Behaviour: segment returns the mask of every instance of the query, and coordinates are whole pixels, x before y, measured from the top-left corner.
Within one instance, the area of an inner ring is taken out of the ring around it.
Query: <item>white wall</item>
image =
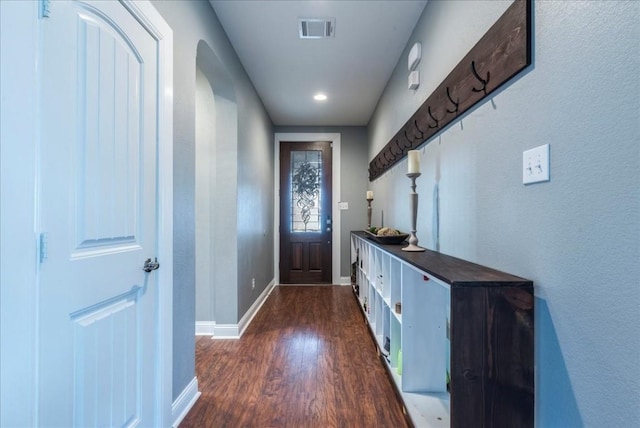
[[[423,147],[422,175],[418,180],[419,203],[418,234],[421,245],[447,253],[533,280],[536,294],[536,424],[541,427],[601,426],[624,427],[640,424],[640,73],[640,2],[534,1],[533,66]],[[509,2],[479,1],[431,1],[427,5],[369,124],[369,159],[373,158],[508,6]],[[372,184],[377,206],[384,205],[386,223],[406,230],[409,226],[407,165],[405,160]],[[526,186],[522,185],[522,151],[547,143],[551,145],[551,182]],[[406,54],[415,41],[423,42],[423,57],[420,66],[422,85],[416,93],[406,89]],[[439,229],[436,220],[435,191],[439,194]]]
[[[40,45],[38,23],[38,2],[13,2],[1,1],[0,6],[0,191],[1,198],[0,209],[0,426],[34,426],[36,419],[36,354],[37,308],[35,300],[37,292],[36,269],[35,196],[38,130],[36,126],[38,111],[36,55]]]

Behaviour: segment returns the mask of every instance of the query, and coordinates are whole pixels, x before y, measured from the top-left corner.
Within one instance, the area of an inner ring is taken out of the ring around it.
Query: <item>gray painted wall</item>
[[[213,230],[215,219],[212,206],[216,180],[215,179],[216,166],[215,145],[216,123],[215,116],[216,106],[213,90],[206,75],[197,63],[196,82],[196,102],[195,179],[195,278],[196,300],[195,315],[197,321],[214,321],[214,296],[213,282],[214,272],[213,265],[214,261],[212,244]]]
[[[640,2],[578,2],[536,1],[534,23],[534,63],[527,71],[422,148],[422,175],[418,180],[419,205],[418,236],[423,246],[505,271],[534,280],[536,296],[536,425],[544,427],[609,426],[640,426],[640,228],[640,26]],[[369,158],[371,160],[508,6],[508,2],[480,1],[430,1],[427,6],[385,90],[369,126]],[[410,224],[405,160],[372,184],[377,205],[385,209],[385,222],[406,230]],[[523,186],[522,182],[522,151],[547,143],[551,145],[551,182]],[[412,43],[422,41],[423,57],[419,67],[422,83],[417,91],[407,90],[406,57]]]
[[[348,202],[350,209],[341,211],[340,250],[341,257],[340,264],[340,277],[350,277],[350,237],[349,232],[353,230],[362,230],[366,225],[367,219],[365,193],[367,189],[368,178],[367,171],[368,166],[367,149],[367,127],[309,127],[287,126],[275,126],[275,133],[341,133],[341,151],[340,155],[341,163],[340,173],[341,177],[341,202]]]
[[[212,275],[208,284],[199,281],[199,275],[205,272],[196,264],[196,303],[208,296],[212,299],[211,312],[201,317],[196,305],[196,321],[215,321],[222,324],[234,324],[237,319],[237,274],[238,254],[237,250],[238,152],[239,148],[238,133],[238,112],[234,80],[225,65],[205,41],[201,40],[198,44],[196,65],[201,68],[211,86],[214,100],[214,109],[208,113],[209,123],[214,124],[212,131],[213,155],[215,162],[210,165],[211,173],[210,183],[211,195],[202,195],[198,192],[200,183],[196,180],[196,232],[200,233],[198,205],[208,202],[211,213],[210,236],[196,236],[196,250],[199,250],[199,238],[203,238],[211,248],[211,259]],[[202,150],[198,151],[199,145],[196,140],[196,172],[203,155]],[[197,92],[196,98],[204,94]],[[196,263],[199,261],[196,253]]]
[[[153,4],[174,31],[174,265],[173,394],[174,400],[195,376],[194,326],[195,322],[195,122],[196,88],[196,57],[199,41],[204,41],[219,63],[210,65],[214,78],[230,79],[237,105],[237,146],[232,150],[216,151],[217,165],[225,171],[225,175],[216,177],[216,186],[223,183],[220,207],[223,218],[216,216],[215,233],[230,234],[230,238],[219,236],[219,244],[214,250],[214,258],[232,261],[223,269],[224,281],[216,279],[221,285],[216,290],[216,322],[236,324],[256,297],[268,284],[273,277],[273,237],[267,225],[273,224],[273,175],[270,168],[273,163],[273,132],[271,121],[226,36],[209,3],[205,1],[165,1],[154,0]],[[256,289],[252,291],[250,281],[250,277],[256,277]],[[226,227],[225,218],[232,222],[232,227]],[[225,231],[217,230],[223,223]]]
[[[254,302],[274,278],[273,262],[274,258],[273,244],[274,178],[273,169],[274,155],[273,151],[274,139],[272,124],[253,88],[246,87],[239,90],[238,107],[239,112],[238,183],[237,233],[238,245],[237,284],[238,296],[237,317],[235,322],[239,321]],[[252,278],[255,278],[256,288],[252,290]]]

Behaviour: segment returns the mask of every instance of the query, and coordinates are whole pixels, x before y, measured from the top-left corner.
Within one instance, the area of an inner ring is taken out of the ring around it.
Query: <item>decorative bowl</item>
[[[405,234],[385,236],[379,236],[365,230],[364,232],[368,238],[373,240],[381,244],[392,245],[398,245],[403,243],[409,236],[409,234]]]

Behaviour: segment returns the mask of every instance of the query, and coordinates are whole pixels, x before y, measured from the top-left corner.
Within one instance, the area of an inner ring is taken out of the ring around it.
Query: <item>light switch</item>
[[[348,202],[339,202],[338,205],[338,209],[341,210],[348,210]]]
[[[523,152],[523,184],[529,184],[548,181],[550,180],[550,148],[549,143]]]
[[[408,79],[408,89],[410,89],[414,90],[418,88],[420,84],[420,75],[418,70],[417,70],[410,72]]]

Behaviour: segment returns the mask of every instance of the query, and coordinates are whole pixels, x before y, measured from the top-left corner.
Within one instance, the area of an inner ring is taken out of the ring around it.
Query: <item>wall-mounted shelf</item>
[[[531,64],[532,0],[516,0],[449,74],[369,164],[369,180],[373,181],[405,157],[409,150],[414,150],[443,131],[452,122],[514,77]]]
[[[403,252],[400,245],[382,245],[367,238],[365,232],[351,232],[352,261],[355,265],[354,290],[386,366],[404,402],[405,407],[414,425],[420,427],[468,427],[472,426],[495,427],[532,427],[534,419],[534,379],[533,282],[522,278],[429,250],[418,253]],[[395,312],[396,302],[401,302],[401,314]],[[447,386],[447,372],[451,380]]]

